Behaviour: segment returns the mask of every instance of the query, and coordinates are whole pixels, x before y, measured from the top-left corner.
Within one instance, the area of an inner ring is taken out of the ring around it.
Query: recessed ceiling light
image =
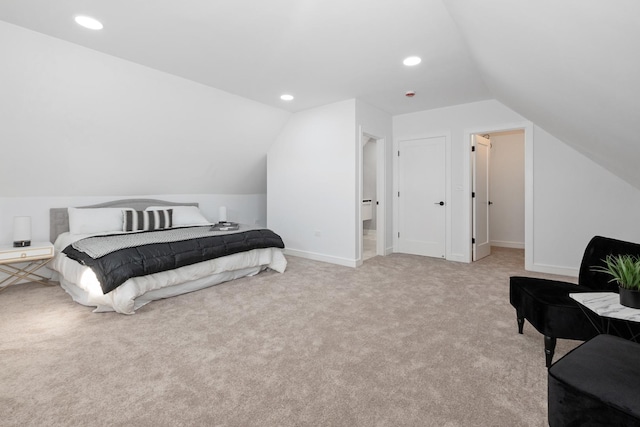
[[[421,62],[421,58],[416,56],[412,56],[405,59],[404,58],[403,64],[407,66],[413,66],[417,65]]]
[[[103,28],[103,24],[97,20],[91,17],[85,16],[81,16],[81,15],[75,17],[75,21],[80,25],[86,28],[94,30],[99,30]]]
[[[280,96],[280,99],[286,101],[290,101],[294,99],[294,97],[292,95],[288,94],[284,94]]]

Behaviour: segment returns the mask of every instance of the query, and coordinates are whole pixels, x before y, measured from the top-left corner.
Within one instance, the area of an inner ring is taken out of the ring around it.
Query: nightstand
[[[35,242],[31,246],[25,247],[0,246],[0,271],[9,275],[9,276],[0,281],[0,292],[10,286],[16,284],[22,280],[39,283],[45,285],[53,285],[48,278],[35,273],[40,268],[49,262],[54,257],[54,246],[49,242]],[[26,265],[19,267],[15,264],[23,264],[26,263]]]

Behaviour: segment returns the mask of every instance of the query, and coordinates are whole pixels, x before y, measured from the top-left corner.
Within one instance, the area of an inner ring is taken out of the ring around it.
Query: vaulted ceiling
[[[602,1],[598,0],[492,0],[479,2],[471,0],[443,0],[465,41],[474,61],[492,96],[634,186],[640,188],[640,47],[640,2],[633,0]]]
[[[637,137],[640,119],[640,3],[635,0],[517,0],[236,0],[228,2],[205,0],[0,0],[1,20],[293,112],[349,98],[359,98],[393,115],[495,98],[640,189],[640,142]],[[87,14],[101,20],[105,28],[97,33],[81,28],[72,21],[77,14]],[[402,65],[403,57],[419,55],[423,63],[411,68]],[[282,93],[291,93],[296,99],[286,103],[278,98]],[[417,93],[412,99],[403,95],[410,89]]]

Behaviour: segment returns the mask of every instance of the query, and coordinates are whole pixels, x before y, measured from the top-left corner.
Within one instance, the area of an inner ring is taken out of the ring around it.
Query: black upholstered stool
[[[548,419],[550,427],[563,426],[640,426],[640,344],[617,337],[603,334],[599,335],[576,348],[552,365],[548,371]]]

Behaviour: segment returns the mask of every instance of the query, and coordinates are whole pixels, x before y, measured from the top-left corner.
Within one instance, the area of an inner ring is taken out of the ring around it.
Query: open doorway
[[[471,135],[472,153],[472,249],[471,260],[476,261],[491,254],[491,247],[500,247],[525,249],[525,129],[514,129],[516,130],[496,131]]]
[[[363,246],[362,257],[363,261],[376,256],[377,238],[377,210],[375,207],[378,202],[377,197],[377,153],[376,140],[370,137],[365,136],[363,143],[363,187],[362,196]]]
[[[360,211],[360,259],[364,261],[378,255],[384,255],[384,248],[385,222],[384,217],[385,159],[385,140],[363,132],[361,136],[361,159],[360,200],[361,204]]]

